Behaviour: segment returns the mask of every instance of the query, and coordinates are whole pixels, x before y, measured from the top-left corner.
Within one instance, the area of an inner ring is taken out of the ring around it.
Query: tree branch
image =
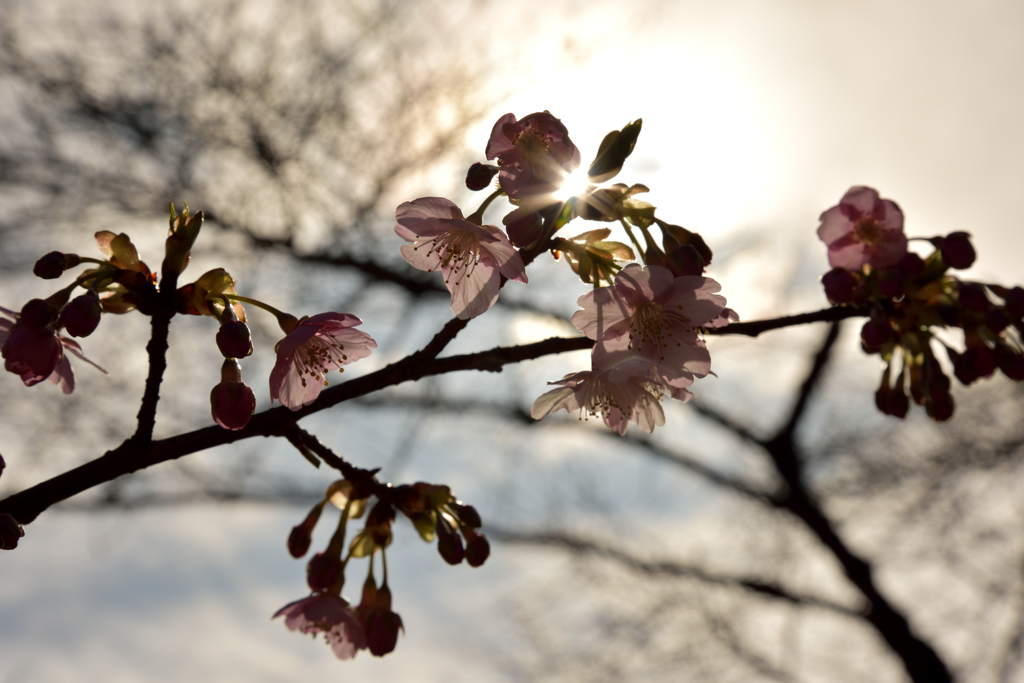
[[[505,543],[554,547],[578,554],[597,557],[615,562],[633,571],[651,576],[665,576],[691,579],[705,583],[738,588],[767,597],[800,606],[820,608],[854,618],[863,618],[862,612],[822,598],[794,593],[776,584],[735,577],[730,577],[712,573],[700,568],[671,561],[647,561],[613,547],[560,531],[540,532],[523,532],[501,529],[487,525],[485,529],[490,538]]]
[[[0,512],[9,513],[22,524],[29,524],[42,512],[51,506],[100,484],[151,466],[210,448],[258,436],[280,436],[302,418],[341,403],[385,388],[435,375],[467,370],[498,372],[506,365],[569,351],[592,348],[594,342],[587,337],[555,338],[513,347],[496,347],[482,352],[437,358],[436,354],[467,324],[455,318],[447,324],[424,349],[384,368],[324,390],[315,402],[296,411],[277,406],[254,416],[243,430],[231,431],[212,426],[150,443],[127,442],[96,459],[0,501]],[[830,320],[840,312],[842,318],[857,315],[856,309],[826,309],[813,313],[748,323],[736,323],[716,332],[722,334],[735,327],[738,334],[756,335],[763,331],[820,320]]]

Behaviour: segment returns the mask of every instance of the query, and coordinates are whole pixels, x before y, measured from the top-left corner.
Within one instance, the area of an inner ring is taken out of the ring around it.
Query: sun
[[[571,198],[582,194],[592,185],[585,169],[579,169],[571,173],[566,173],[560,186],[560,188],[553,193],[554,198],[561,202],[566,202]]]

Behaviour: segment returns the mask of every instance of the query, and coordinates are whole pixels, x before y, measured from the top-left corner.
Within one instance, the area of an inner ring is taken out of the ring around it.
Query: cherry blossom
[[[291,631],[297,631],[315,636],[322,633],[338,659],[344,660],[353,658],[359,650],[366,649],[367,645],[366,632],[346,601],[339,596],[327,593],[317,593],[308,597],[288,604],[276,612],[272,618],[284,616],[286,627]]]
[[[595,367],[590,371],[577,372],[549,384],[561,386],[538,397],[531,409],[531,416],[537,421],[560,409],[580,413],[580,419],[600,415],[607,426],[620,435],[625,435],[630,422],[635,422],[642,430],[651,433],[655,426],[664,426],[665,418],[659,399],[666,390],[673,392],[676,397],[686,401],[690,393],[684,389],[664,387],[652,372],[654,365],[635,354],[618,354],[614,360],[603,368]]]
[[[820,217],[821,224],[816,233],[828,245],[829,265],[852,271],[860,270],[866,263],[876,269],[887,268],[897,265],[907,252],[907,239],[903,231],[903,213],[896,203],[887,199],[881,199],[877,191],[867,187],[855,186],[846,192],[839,204],[823,212]]]
[[[350,314],[328,312],[299,320],[295,326],[276,346],[277,360],[270,376],[271,401],[278,400],[291,410],[296,410],[313,402],[327,383],[324,378],[327,372],[368,356],[377,344],[367,333],[352,328],[361,324],[362,320]]]
[[[459,319],[471,319],[487,311],[497,301],[502,275],[509,279],[524,283],[528,282],[523,261],[507,237],[499,228],[487,225],[481,226],[464,219],[462,212],[455,204],[444,198],[428,197],[401,204],[397,209],[395,233],[413,244],[401,246],[402,255],[413,267],[430,272],[441,269],[445,283],[452,296],[451,310]]]
[[[46,379],[59,386],[64,394],[71,394],[75,385],[75,377],[66,350],[106,374],[106,370],[84,356],[80,345],[72,339],[62,336],[52,326],[36,331],[19,322],[19,315],[0,306],[0,312],[9,318],[0,317],[0,343],[5,369],[9,372],[19,375],[26,386],[32,386]]]
[[[726,299],[714,293],[720,290],[720,285],[712,279],[693,275],[674,277],[671,271],[663,267],[632,264],[622,269],[616,276],[614,285],[597,289],[580,297],[577,303],[583,308],[572,316],[572,323],[585,335],[597,341],[594,350],[594,364],[600,367],[609,366],[609,357],[617,352],[630,350],[657,366],[657,372],[667,384],[680,390],[692,383],[694,376],[703,377],[710,373],[710,356],[704,344],[697,336],[698,328],[713,323],[717,324],[723,313]]]
[[[517,200],[532,196],[551,193],[559,188],[567,176],[580,166],[580,152],[569,138],[567,129],[559,120],[546,111],[531,114],[518,121],[512,113],[502,116],[495,124],[486,148],[487,160],[498,159],[500,164],[499,185],[511,199]]]

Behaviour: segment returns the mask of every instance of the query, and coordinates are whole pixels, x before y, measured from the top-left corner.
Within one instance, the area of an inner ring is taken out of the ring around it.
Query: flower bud
[[[1024,287],[1016,286],[1011,290],[1005,290],[999,295],[1004,299],[1005,303],[1004,308],[1008,315],[1017,320],[1024,318]]]
[[[465,557],[465,552],[461,538],[450,528],[446,519],[442,515],[437,524],[436,530],[438,542],[438,552],[446,562],[452,565],[456,565],[461,563]]]
[[[456,513],[461,523],[475,529],[479,528],[482,524],[481,518],[476,510],[473,506],[456,502],[449,505]]]
[[[969,268],[974,262],[976,258],[976,253],[971,243],[969,233],[960,231],[951,233],[941,240],[939,247],[944,261],[952,268],[962,270]]]
[[[294,558],[299,558],[305,555],[308,550],[311,543],[313,531],[323,509],[323,503],[317,503],[310,511],[302,523],[294,527],[290,533],[288,538],[287,545],[289,552]]]
[[[75,298],[64,308],[62,314],[63,324],[69,335],[80,338],[88,336],[94,332],[100,321],[102,313],[102,307],[97,293],[91,290],[86,293]]]
[[[505,216],[502,220],[510,241],[517,247],[523,249],[528,249],[534,246],[543,236],[543,222],[539,212],[523,208],[518,208]]]
[[[223,322],[216,335],[216,343],[223,356],[227,358],[242,358],[251,355],[253,351],[253,346],[250,331],[247,324],[238,320]],[[229,312],[232,307],[225,307]]]
[[[997,344],[995,351],[995,356],[998,367],[1007,377],[1014,381],[1020,381],[1024,380],[1024,358],[1007,344]]]
[[[22,525],[12,516],[6,513],[0,513],[0,549],[7,550],[11,550],[17,547],[19,539],[25,535]]]
[[[588,170],[588,176],[591,182],[598,183],[605,182],[618,174],[622,167],[626,158],[632,153],[642,126],[642,119],[638,119],[628,124],[621,130],[613,131],[606,135],[599,147],[597,155]]]
[[[892,329],[888,320],[881,311],[876,311],[863,326],[861,331],[862,347],[866,353],[875,353],[881,350],[884,345],[892,338]]]
[[[667,248],[665,254],[666,266],[676,277],[693,275],[698,276],[702,275],[706,265],[697,248],[688,244]],[[665,240],[667,245],[671,240]]]
[[[222,366],[222,381],[213,388],[210,395],[212,416],[215,422],[223,428],[235,431],[243,429],[247,424],[255,409],[255,396],[251,388],[242,382],[240,365],[234,359],[226,359]]]
[[[81,263],[81,258],[75,254],[65,254],[56,250],[45,255],[38,260],[34,266],[33,273],[37,276],[43,279],[57,279],[68,269],[75,267]]]
[[[41,332],[51,327],[58,321],[60,312],[61,306],[54,306],[50,299],[32,299],[23,306],[18,320],[22,326],[33,332]]]
[[[472,567],[478,567],[482,565],[489,556],[490,550],[489,543],[485,535],[467,527],[462,527],[462,532],[466,539],[466,559],[468,564]]]
[[[385,583],[377,593],[374,610],[369,613],[365,626],[368,648],[374,656],[381,657],[393,651],[396,647],[399,630],[405,630],[400,616],[391,610],[391,594],[389,588]]]
[[[467,188],[473,191],[483,190],[489,186],[492,180],[499,170],[498,166],[490,164],[485,164],[477,162],[471,165],[466,176],[466,184]]]
[[[310,588],[315,591],[326,591],[334,585],[342,575],[343,566],[339,558],[319,552],[307,563],[307,582]]]
[[[924,272],[926,265],[923,259],[916,253],[908,251],[901,259],[897,266],[903,273],[907,279],[913,279],[919,276]]]
[[[835,267],[821,278],[826,295],[831,302],[836,305],[850,304],[858,299],[860,281],[853,273],[843,268]]]
[[[659,220],[657,222],[663,233],[663,244],[666,254],[670,254],[679,246],[690,246],[694,248],[702,261],[704,268],[712,263],[713,252],[699,234],[676,225],[669,224]]]

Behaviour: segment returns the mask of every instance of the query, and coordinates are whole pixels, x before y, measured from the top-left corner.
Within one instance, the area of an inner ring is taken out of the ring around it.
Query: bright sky
[[[546,69],[544,51],[533,52],[536,71],[508,77],[505,84],[515,93],[494,115],[549,110],[564,121],[588,164],[605,133],[641,116],[645,123],[636,150],[617,180],[647,184],[662,217],[705,234],[713,248],[737,235],[756,245],[753,258],[720,274],[731,304],[743,311],[765,306],[749,273],[762,274],[765,262],[793,269],[798,256],[818,257],[825,271],[825,249],[814,238],[818,213],[836,203],[850,185],[869,184],[904,207],[908,234],[931,235],[964,229],[974,234],[979,254],[977,274],[1013,284],[1024,280],[1018,192],[1024,185],[1024,78],[1023,4],[1014,0],[971,3],[917,1],[690,1],[667,3],[609,2],[545,3],[493,3],[493,17],[472,30],[495,31],[496,49],[522,54],[532,48],[504,31],[528,19],[554,52],[566,44],[591,56],[584,65]],[[215,510],[146,513],[125,521],[46,515],[32,526],[17,552],[0,558],[0,681],[62,682],[71,680],[243,682],[296,680],[314,675],[381,680],[460,681],[504,680],[500,673],[479,662],[460,667],[460,634],[490,629],[504,617],[477,582],[466,588],[466,567],[451,570],[416,550],[406,562],[408,590],[395,599],[408,631],[386,663],[363,656],[356,669],[334,662],[328,650],[269,622],[270,613],[303,593],[301,568],[284,556],[284,536],[301,514],[288,510],[239,514]],[[493,118],[474,133],[481,156]],[[494,564],[494,581],[510,576],[509,565]],[[75,585],[66,585],[67,565],[75,566]],[[433,621],[439,605],[446,621]]]

